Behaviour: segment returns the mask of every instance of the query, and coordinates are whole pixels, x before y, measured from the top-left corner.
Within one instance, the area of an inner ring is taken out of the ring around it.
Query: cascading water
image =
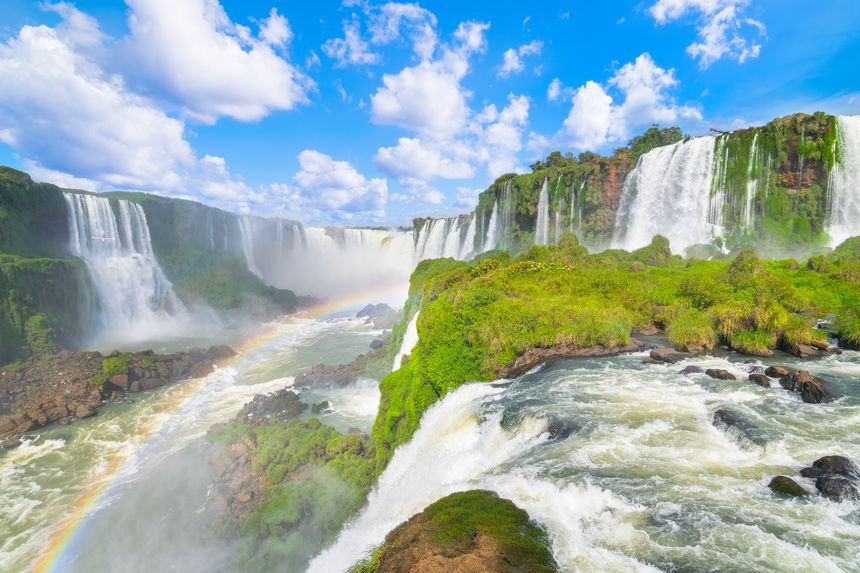
[[[631,250],[647,245],[656,234],[667,236],[674,252],[683,252],[687,247],[697,244],[709,243],[722,233],[719,222],[710,215],[713,211],[722,209],[720,195],[710,196],[714,177],[714,156],[715,138],[709,136],[690,139],[655,149],[641,156],[636,167],[625,179],[611,243],[614,247]]]
[[[539,197],[535,230],[534,241],[535,245],[547,245],[549,242],[549,209],[548,186],[548,179],[544,178]]]
[[[152,329],[163,329],[168,322],[174,325],[186,315],[185,307],[176,295],[170,282],[164,275],[153,253],[149,229],[144,211],[140,205],[126,200],[115,200],[116,212],[108,198],[76,193],[63,193],[69,212],[69,246],[71,253],[85,261],[97,293],[100,311],[99,318],[104,335],[110,335],[112,341],[131,341],[145,338]]]
[[[418,317],[420,311],[417,311],[408,324],[402,340],[401,346],[394,359],[392,367],[392,371],[399,369],[403,358],[410,354],[419,341],[417,326]]]
[[[442,257],[457,258],[460,256],[461,248],[461,225],[458,217],[457,217],[447,222],[448,230],[445,238]]]
[[[237,220],[239,227],[242,240],[242,247],[248,270],[258,277],[262,278],[262,274],[256,262],[256,258],[254,248],[253,230],[252,221],[247,217],[239,217]]]
[[[494,203],[493,207],[487,228],[486,237],[483,244],[483,251],[490,251],[496,248],[499,242],[499,227],[498,214],[499,206],[498,200]]]
[[[513,235],[512,231],[516,206],[516,197],[512,179],[505,182],[503,187],[501,211],[501,222],[498,231],[498,237],[497,244],[501,244],[501,248],[510,250],[513,246],[512,241]]]
[[[831,245],[836,246],[852,236],[860,235],[860,116],[838,116],[837,121],[838,136],[837,149],[837,159],[829,175],[829,221],[827,230],[831,238]]]
[[[752,229],[755,221],[754,204],[758,190],[758,180],[756,177],[756,166],[758,159],[758,148],[757,144],[758,140],[758,132],[756,132],[753,137],[748,161],[746,198],[743,216],[744,228],[748,229]]]
[[[474,250],[474,244],[476,236],[476,229],[477,213],[472,213],[463,243],[459,256],[459,259],[463,260],[467,260],[471,255]]]

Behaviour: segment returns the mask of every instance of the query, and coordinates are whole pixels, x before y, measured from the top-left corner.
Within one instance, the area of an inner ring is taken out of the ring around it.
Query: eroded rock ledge
[[[162,355],[149,351],[130,353],[115,353],[105,356],[97,352],[62,352],[21,367],[0,371],[0,438],[7,438],[7,446],[15,445],[14,436],[30,432],[54,423],[66,423],[96,414],[96,409],[108,402],[122,399],[129,393],[152,389],[183,380],[202,377],[212,372],[217,363],[236,354],[228,346],[214,346],[207,349],[196,348],[186,352]]]
[[[550,363],[557,360],[569,358],[589,358],[613,356],[620,354],[648,350],[654,346],[632,338],[628,344],[614,347],[608,347],[601,345],[582,347],[561,344],[548,347],[535,347],[528,350],[507,365],[497,370],[495,378],[511,378],[519,376],[539,364]]]

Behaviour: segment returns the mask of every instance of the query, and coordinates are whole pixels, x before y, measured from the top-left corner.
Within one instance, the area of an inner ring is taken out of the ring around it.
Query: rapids
[[[860,423],[860,352],[848,353],[802,366],[827,379],[842,398],[832,405],[808,405],[784,389],[763,389],[745,380],[750,365],[709,357],[667,366],[643,366],[641,353],[608,359],[567,360],[529,373],[509,383],[473,384],[457,389],[427,411],[413,440],[399,448],[371,494],[366,508],[329,548],[311,563],[310,573],[342,572],[380,543],[388,531],[439,498],[461,489],[487,488],[513,500],[549,531],[555,556],[564,571],[860,571],[860,513],[855,503],[834,503],[817,496],[808,501],[779,499],[765,486],[774,475],[786,474],[814,491],[811,481],[798,477],[798,470],[824,454],[839,453],[860,460],[860,445],[856,438]],[[727,407],[751,420],[765,438],[764,447],[738,441],[712,425],[713,412]],[[699,374],[684,376],[678,372],[687,364],[728,369],[740,378],[735,382],[716,381]],[[551,420],[573,430],[568,438],[553,440],[545,429]],[[797,365],[796,361],[782,355],[779,363]]]

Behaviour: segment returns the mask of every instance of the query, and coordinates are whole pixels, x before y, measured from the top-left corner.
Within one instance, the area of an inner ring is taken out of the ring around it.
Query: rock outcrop
[[[508,364],[496,371],[496,378],[512,378],[520,375],[541,364],[550,363],[560,359],[575,358],[591,358],[613,356],[620,354],[647,350],[653,346],[632,338],[628,344],[614,347],[608,347],[600,345],[581,347],[564,344],[559,344],[548,347],[534,347],[527,350]]]
[[[821,403],[832,402],[835,398],[834,394],[828,388],[825,381],[804,370],[797,370],[779,379],[779,384],[786,389],[800,394],[803,401],[809,403]]]

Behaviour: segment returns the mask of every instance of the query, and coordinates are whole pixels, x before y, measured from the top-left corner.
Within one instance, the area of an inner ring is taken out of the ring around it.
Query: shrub
[[[97,385],[101,385],[105,384],[108,380],[108,376],[103,373],[99,373],[90,378],[89,383]]]
[[[730,338],[730,346],[735,350],[745,354],[760,356],[767,356],[771,354],[771,350],[776,346],[777,336],[767,330],[758,329],[741,331]]]
[[[679,312],[667,329],[667,335],[670,343],[677,348],[686,348],[698,346],[708,350],[714,348],[719,340],[712,321],[708,314],[693,308],[688,308]]]
[[[734,301],[715,306],[712,311],[716,324],[717,330],[720,336],[727,340],[741,331],[749,328],[751,321],[749,317],[751,309],[749,304],[741,301]]]
[[[846,309],[837,314],[836,329],[841,341],[844,346],[852,348],[860,348],[860,313],[857,309],[849,310]]]
[[[826,341],[826,334],[810,325],[804,318],[795,315],[790,317],[786,326],[783,331],[782,336],[783,341],[789,346],[808,345],[814,342]]]
[[[118,375],[127,374],[129,369],[129,355],[125,354],[119,354],[121,355],[104,358],[102,364],[104,374],[108,377]]]

